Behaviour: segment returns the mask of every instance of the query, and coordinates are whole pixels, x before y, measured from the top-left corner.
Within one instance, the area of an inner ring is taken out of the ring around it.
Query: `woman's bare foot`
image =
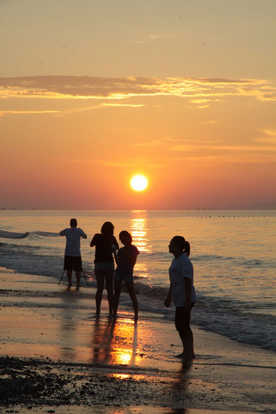
[[[182,358],[180,359],[186,358],[186,356],[184,352],[180,353],[182,354],[175,355],[176,358]],[[193,353],[192,355],[192,359],[195,359],[196,357],[197,356]]]

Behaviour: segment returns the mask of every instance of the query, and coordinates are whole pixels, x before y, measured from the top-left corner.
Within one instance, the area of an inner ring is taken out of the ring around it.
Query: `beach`
[[[142,311],[136,325],[131,310],[124,306],[119,309],[119,318],[113,319],[108,317],[106,299],[103,300],[103,308],[100,317],[95,316],[95,289],[83,285],[78,293],[74,288],[68,293],[65,284],[58,284],[56,279],[47,276],[24,274],[1,268],[1,306],[0,310],[1,330],[0,362],[1,368],[0,382],[1,386],[1,412],[16,412],[95,413],[99,412],[116,413],[206,413],[219,411],[276,413],[276,366],[275,353],[252,346],[237,343],[221,335],[205,331],[193,326],[196,356],[191,369],[184,368],[175,355],[182,350],[172,321]]]

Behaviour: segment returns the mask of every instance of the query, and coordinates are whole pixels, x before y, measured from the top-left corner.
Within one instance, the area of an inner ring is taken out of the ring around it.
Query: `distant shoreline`
[[[82,208],[74,209],[49,208],[34,208],[0,207],[0,210],[5,211],[68,211],[72,212],[81,211],[116,211],[120,212],[131,211],[147,211],[154,212],[156,211],[169,212],[194,211],[210,211],[214,212],[221,211],[227,211],[227,212],[231,211],[235,212],[242,211],[276,211],[276,207],[266,208],[190,208],[184,209],[186,208],[180,209],[150,209],[152,208],[144,209],[138,209],[134,208],[124,209],[108,208],[86,209]]]

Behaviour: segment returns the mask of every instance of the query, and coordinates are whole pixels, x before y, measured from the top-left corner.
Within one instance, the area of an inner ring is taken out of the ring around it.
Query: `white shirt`
[[[66,237],[66,242],[65,255],[68,256],[81,256],[80,249],[80,239],[81,237],[85,239],[87,238],[86,234],[84,233],[82,229],[74,227],[70,228],[67,228],[60,232],[60,235]]]
[[[175,307],[181,307],[185,305],[185,278],[191,279],[192,285],[192,289],[191,302],[195,303],[196,299],[196,295],[193,283],[193,266],[188,256],[183,252],[181,255],[173,259],[171,265],[169,269],[169,273],[172,290],[172,296]]]

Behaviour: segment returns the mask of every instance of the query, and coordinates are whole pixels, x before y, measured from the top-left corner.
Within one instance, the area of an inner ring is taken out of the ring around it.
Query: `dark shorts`
[[[113,284],[114,265],[113,262],[96,262],[95,265],[95,272],[97,283],[97,287],[100,288],[105,286],[106,288],[112,286]]]
[[[80,256],[65,256],[64,259],[64,270],[72,271],[73,270],[76,272],[82,272],[82,260]]]
[[[124,272],[117,270],[116,269],[115,276],[115,281],[121,282],[123,281],[127,283],[133,283],[133,273],[131,272]]]
[[[113,261],[111,262],[96,262],[95,265],[95,270],[96,276],[98,272],[98,274],[105,273],[113,273],[114,271],[114,265]]]
[[[193,304],[190,310],[186,310],[185,307],[176,307],[175,316],[175,326],[178,331],[190,329],[191,311]]]

